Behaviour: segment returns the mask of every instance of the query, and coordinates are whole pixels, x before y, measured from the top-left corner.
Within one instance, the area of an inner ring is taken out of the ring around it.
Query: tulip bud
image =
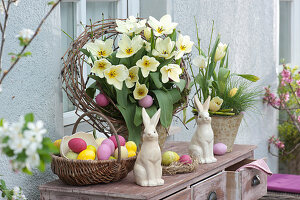
[[[144,29],[144,35],[147,41],[149,41],[151,37],[151,28],[147,27]]]
[[[215,53],[214,61],[216,62],[220,60],[225,56],[227,47],[227,44],[225,44],[219,43]]]
[[[237,94],[238,89],[236,88],[232,88],[229,93],[229,94],[231,97],[235,96],[236,92]]]

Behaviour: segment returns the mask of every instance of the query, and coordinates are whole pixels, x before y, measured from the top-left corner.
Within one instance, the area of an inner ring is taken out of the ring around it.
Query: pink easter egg
[[[108,144],[104,144],[102,143],[98,148],[97,152],[97,156],[98,160],[108,160],[111,154],[112,154],[110,146]]]
[[[221,143],[216,143],[218,144],[214,144],[213,149],[213,151],[215,155],[223,155],[225,154],[227,150],[227,146],[225,144]]]
[[[123,138],[125,137],[123,137],[119,135],[118,135],[120,143],[121,146],[125,146],[126,140]],[[118,147],[116,139],[114,135],[108,138],[114,143],[114,145],[116,149]]]
[[[87,144],[83,139],[79,138],[74,138],[70,140],[69,139],[68,146],[73,152],[78,153],[79,153],[87,148]]]
[[[112,140],[108,139],[107,139],[103,140],[103,141],[100,146],[103,144],[105,144],[109,146],[111,150],[111,152],[112,154],[115,150],[115,146]]]
[[[192,160],[190,156],[188,155],[182,155],[179,160],[181,163],[187,164],[191,164],[192,162]]]
[[[98,94],[95,99],[97,104],[102,107],[104,107],[108,105],[109,103],[108,99],[107,98],[104,94]]]
[[[151,107],[153,103],[153,99],[150,95],[146,95],[143,99],[139,100],[139,102],[138,102],[141,107],[147,108]]]

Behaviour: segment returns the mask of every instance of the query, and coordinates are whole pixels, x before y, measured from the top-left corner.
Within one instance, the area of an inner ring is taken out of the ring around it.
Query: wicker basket
[[[118,133],[126,138],[128,137],[128,132],[126,124],[115,102],[109,98],[110,104],[105,107],[99,107],[96,103],[86,92],[88,86],[89,77],[86,79],[86,66],[90,68],[84,61],[85,55],[80,50],[89,42],[103,37],[110,38],[116,41],[118,35],[120,34],[114,29],[117,27],[115,19],[105,19],[91,25],[87,25],[84,32],[75,40],[72,43],[70,47],[66,52],[62,59],[63,63],[62,76],[63,87],[68,97],[75,107],[77,112],[75,112],[79,117],[83,113],[90,111],[95,111],[103,113],[115,126]],[[173,114],[175,114],[187,107],[189,88],[190,78],[185,67],[183,59],[180,64],[183,72],[180,78],[186,80],[186,84],[182,98],[174,107]],[[102,121],[93,116],[89,116],[90,120],[85,120],[87,122],[100,132],[104,133],[108,138],[110,134],[103,125]],[[165,134],[158,138],[164,140],[159,143],[163,144],[166,137],[165,130],[159,128],[158,129],[158,135]],[[102,89],[100,83],[96,84],[101,91]],[[114,43],[114,51],[118,48]],[[161,133],[159,130],[164,130]]]
[[[65,183],[71,185],[85,185],[103,183],[107,183],[120,180],[126,177],[129,172],[133,170],[134,164],[137,156],[125,159],[120,159],[121,156],[119,156],[117,160],[104,160],[106,161],[98,160],[73,160],[64,158],[56,155],[52,155],[52,159],[51,168],[54,174],[55,174]],[[73,130],[73,134],[74,134],[80,121],[85,117],[89,115],[95,114],[102,118],[102,121],[106,121],[110,127],[112,134],[116,136],[118,134],[117,133],[114,127],[107,117],[100,113],[93,111],[84,114],[79,117],[74,126]],[[119,138],[116,137],[118,147],[120,146]],[[120,148],[118,149],[118,155],[121,155]]]

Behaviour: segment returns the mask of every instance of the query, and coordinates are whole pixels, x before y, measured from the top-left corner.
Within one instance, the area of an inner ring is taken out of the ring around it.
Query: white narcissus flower
[[[130,17],[125,20],[127,21],[120,20],[116,20],[117,27],[116,28],[117,31],[131,36],[133,33],[138,34],[145,28],[146,20],[142,20],[138,22],[138,20],[133,16],[128,16]]]
[[[108,83],[108,84],[112,85],[119,90],[122,90],[123,82],[124,81],[126,80],[129,75],[129,71],[126,66],[125,66],[122,64],[114,66],[113,66],[109,68],[104,71],[104,75]]]
[[[127,87],[128,88],[132,88],[134,86],[135,82],[137,82],[139,79],[138,74],[139,68],[138,66],[134,66],[130,68],[129,71],[129,75],[125,81],[125,83]]]
[[[112,39],[108,39],[105,41],[103,41],[99,39],[92,42],[90,42],[85,45],[86,49],[91,52],[92,56],[95,58],[99,58],[99,59],[104,57],[105,58],[109,56],[113,53],[113,41]],[[91,60],[88,61],[91,63]]]
[[[207,67],[208,63],[208,60],[210,60],[202,55],[198,55],[200,56],[196,56],[192,61],[192,62],[195,66],[201,68],[199,69],[203,69]]]
[[[220,110],[221,106],[223,102],[223,101],[224,100],[219,97],[214,97],[210,102],[209,106],[209,110],[215,112],[219,110]]]
[[[132,40],[125,34],[123,34],[121,39],[118,44],[119,46],[118,53],[117,51],[116,57],[119,58],[125,58],[130,57],[135,54],[138,50],[140,50],[143,45],[143,41],[140,35],[135,36]]]
[[[166,59],[169,59],[175,55],[175,52],[172,52],[175,44],[175,42],[173,41],[168,37],[164,39],[158,38],[156,41],[155,49],[152,50],[152,54],[155,56],[162,57]]]
[[[149,19],[148,23],[152,28],[154,31],[154,35],[156,36],[160,36],[164,34],[171,34],[178,24],[176,23],[172,23],[172,21],[171,16],[167,14],[168,15],[164,15],[160,20],[161,21],[156,20],[154,17],[150,16]]]
[[[16,37],[18,38],[22,38],[26,41],[28,41],[33,37],[34,33],[31,29],[22,29]]]
[[[151,28],[150,27],[146,27],[145,29],[144,27],[144,35],[147,41],[149,41],[151,37]]]
[[[155,72],[160,63],[153,57],[145,56],[143,56],[142,59],[138,60],[136,64],[137,66],[141,68],[141,70],[143,77],[148,77],[148,76],[150,72],[150,71]]]
[[[191,40],[190,42],[190,37],[186,35],[186,36],[181,35],[183,34],[179,34],[178,41],[177,39],[176,44],[177,50],[175,58],[176,60],[181,58],[185,53],[190,53],[192,51],[192,47],[194,43]]]
[[[94,65],[91,70],[92,73],[94,73],[101,78],[105,77],[104,76],[104,71],[112,66],[110,62],[108,60],[104,59],[99,59],[101,60],[96,60],[94,63]]]
[[[172,79],[172,81],[176,82],[180,82],[180,81],[179,77],[182,72],[182,70],[179,65],[175,64],[170,64],[166,66],[165,66],[160,69],[160,71],[162,75],[162,82],[164,83],[166,83],[170,80],[168,79]]]
[[[217,47],[215,54],[214,61],[216,62],[222,59],[225,55],[226,54],[227,44],[223,44],[220,42]]]
[[[143,99],[148,93],[148,89],[145,84],[140,85],[139,81],[138,83],[137,81],[135,88],[133,92],[134,98],[137,100]]]

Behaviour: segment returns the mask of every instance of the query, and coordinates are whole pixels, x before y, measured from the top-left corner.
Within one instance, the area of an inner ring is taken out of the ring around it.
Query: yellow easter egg
[[[87,148],[88,149],[93,150],[96,154],[96,147],[92,145],[88,145]]]
[[[77,158],[79,160],[95,160],[96,155],[94,151],[90,149],[85,149],[87,150],[82,150],[84,151],[80,152]]]
[[[132,157],[136,156],[136,152],[129,150],[128,153],[128,157]]]
[[[59,151],[62,139],[57,139],[59,140],[54,141],[54,143],[53,143],[58,149]]]
[[[128,143],[127,141],[125,145],[128,151],[132,151],[136,152],[137,150],[137,144],[136,146],[135,142],[131,141],[128,141]]]
[[[121,146],[121,159],[124,159],[128,157],[128,151],[125,146]],[[118,158],[118,148],[116,148],[114,154],[114,156],[117,160]]]
[[[173,151],[167,151],[163,153],[162,158],[162,164],[165,165],[169,165],[173,162],[176,161],[176,153],[175,155]]]

